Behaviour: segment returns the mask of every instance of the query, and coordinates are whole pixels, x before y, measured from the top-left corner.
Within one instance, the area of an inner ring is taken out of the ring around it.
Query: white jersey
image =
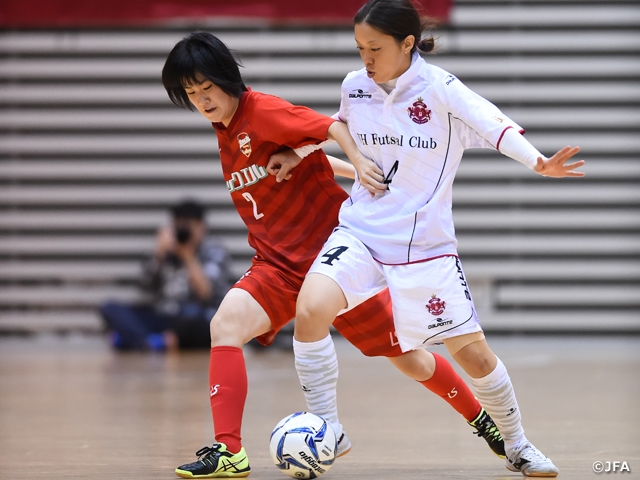
[[[452,184],[464,150],[471,147],[498,148],[503,133],[510,128],[523,130],[491,103],[466,87],[454,76],[438,67],[428,64],[416,53],[408,70],[398,78],[396,88],[388,94],[367,76],[365,69],[349,73],[343,82],[339,119],[346,123],[361,152],[382,169],[389,188],[385,194],[373,197],[356,179],[349,198],[342,205],[339,216],[340,226],[365,244],[375,259],[384,264],[404,264],[424,260],[444,254],[457,254],[457,246],[452,215]]]

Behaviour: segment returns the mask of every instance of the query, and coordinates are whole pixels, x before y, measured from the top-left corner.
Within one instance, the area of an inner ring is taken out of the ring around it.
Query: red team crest
[[[248,134],[244,132],[237,135],[239,146],[241,151],[246,157],[250,157],[252,152],[251,145],[251,140]]]
[[[445,310],[446,302],[442,300],[434,295],[432,297],[429,301],[426,306],[427,309],[432,315],[437,316],[442,314]]]
[[[431,118],[432,112],[423,101],[421,97],[419,97],[416,102],[414,102],[412,106],[408,108],[408,113],[411,120],[418,124],[423,124],[428,122]]]

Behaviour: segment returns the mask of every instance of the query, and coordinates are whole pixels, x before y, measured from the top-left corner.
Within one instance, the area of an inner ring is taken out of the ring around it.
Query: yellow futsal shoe
[[[236,455],[228,451],[226,445],[222,443],[216,443],[211,447],[206,446],[195,453],[200,458],[195,462],[178,467],[175,472],[179,477],[189,479],[212,478],[247,477],[250,473],[250,468],[247,455],[243,447]]]

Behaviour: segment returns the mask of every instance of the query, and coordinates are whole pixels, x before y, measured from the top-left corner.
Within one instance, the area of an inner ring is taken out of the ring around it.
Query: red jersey
[[[249,230],[248,240],[259,258],[298,277],[304,277],[325,241],[338,223],[338,212],[342,203],[349,195],[335,182],[333,171],[324,153],[320,150],[306,157],[293,171],[290,179],[277,183],[274,176],[267,174],[266,167],[271,155],[286,148],[296,148],[312,143],[319,143],[327,138],[328,129],[334,120],[305,107],[295,106],[277,97],[248,90],[240,99],[238,107],[229,125],[214,123],[218,140],[223,174],[235,206]]]

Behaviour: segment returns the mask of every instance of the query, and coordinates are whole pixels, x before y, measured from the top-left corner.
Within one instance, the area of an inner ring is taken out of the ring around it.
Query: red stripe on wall
[[[172,23],[179,19],[202,23],[220,17],[251,21],[267,21],[272,23],[335,24],[348,24],[365,0],[324,0],[320,2],[309,2],[285,0],[236,0],[232,1],[208,0],[137,0],[2,0],[0,4],[0,27],[8,28],[53,27],[89,27],[112,26],[157,25]],[[415,0],[425,13],[444,22],[448,19],[452,0]]]

